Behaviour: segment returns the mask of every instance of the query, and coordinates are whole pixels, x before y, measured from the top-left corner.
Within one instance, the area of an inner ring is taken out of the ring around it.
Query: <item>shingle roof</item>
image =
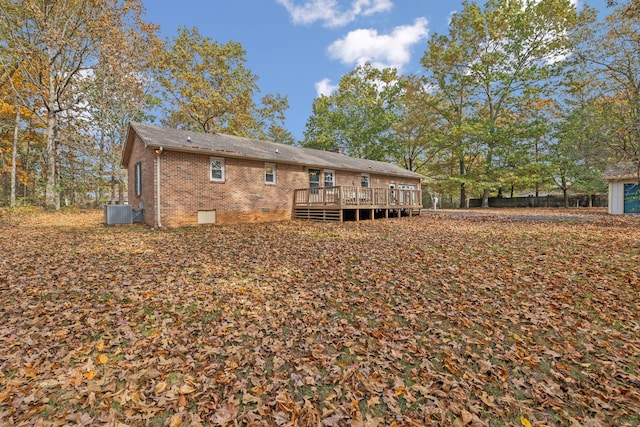
[[[638,179],[639,173],[639,165],[634,162],[620,162],[616,163],[612,163],[607,166],[603,174],[603,178],[609,180],[619,180],[634,179]]]
[[[343,154],[288,145],[284,144],[217,133],[209,134],[165,128],[153,125],[138,123],[130,123],[125,148],[123,152],[122,163],[126,168],[131,153],[132,137],[132,131],[139,136],[147,148],[162,148],[166,150],[190,152],[215,156],[243,158],[277,163],[296,164],[312,167],[326,168],[379,174],[411,178],[425,178],[424,176],[389,163],[350,157]]]

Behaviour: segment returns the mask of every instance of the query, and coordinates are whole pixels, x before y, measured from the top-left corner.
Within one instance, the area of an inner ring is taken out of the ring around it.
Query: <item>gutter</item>
[[[266,157],[254,156],[229,150],[215,150],[192,147],[168,147],[169,151],[198,154],[221,157],[264,162],[272,162],[282,164],[298,166],[303,166],[308,168],[329,169],[351,172],[393,176],[399,178],[424,179],[428,179],[428,177],[412,171],[401,169],[407,173],[401,173],[390,171],[360,168],[335,164],[328,164],[308,163],[297,161],[293,159],[284,159],[276,157]],[[161,149],[164,147],[150,143],[147,147],[156,150]],[[376,161],[375,162],[392,165],[391,163]],[[355,159],[358,160],[367,160],[365,159]]]
[[[157,227],[160,228],[162,227],[161,218],[161,162],[160,158],[163,151],[163,147],[159,147],[156,151],[157,155],[157,163],[156,167],[157,177],[156,176],[157,184],[157,190],[156,188],[157,196]]]

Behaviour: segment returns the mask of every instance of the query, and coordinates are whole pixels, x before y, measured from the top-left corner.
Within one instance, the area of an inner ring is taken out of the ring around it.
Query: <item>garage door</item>
[[[640,213],[640,184],[624,184],[624,213]]]

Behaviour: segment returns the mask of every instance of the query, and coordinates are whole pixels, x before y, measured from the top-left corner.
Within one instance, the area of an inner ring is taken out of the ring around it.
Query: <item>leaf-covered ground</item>
[[[0,420],[3,425],[230,425],[266,426],[511,425],[639,425],[640,415],[640,216],[613,217],[593,210],[521,210],[517,211],[480,211],[475,216],[425,213],[421,217],[345,223],[294,222],[152,230],[142,226],[104,227],[102,212],[1,214],[0,218]]]

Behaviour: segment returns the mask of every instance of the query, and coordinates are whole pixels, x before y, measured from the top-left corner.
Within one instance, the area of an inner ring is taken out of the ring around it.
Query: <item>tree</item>
[[[114,35],[118,38],[103,47],[103,52],[92,72],[86,78],[86,113],[78,117],[76,129],[82,139],[95,142],[86,147],[91,158],[95,159],[89,170],[92,192],[96,202],[103,202],[105,193],[111,188],[111,200],[115,199],[114,189],[117,183],[119,192],[118,199],[122,200],[127,173],[120,166],[122,144],[125,139],[129,121],[145,121],[154,118],[147,112],[157,105],[158,101],[154,96],[155,88],[151,74],[151,59],[163,47],[155,35],[155,26],[145,25],[146,32],[141,34],[133,27]]]
[[[343,148],[350,156],[375,160],[390,160],[396,150],[392,127],[399,117],[399,104],[403,89],[406,85],[406,80],[399,77],[396,70],[391,68],[378,69],[367,63],[342,77],[336,92],[329,96],[322,95],[314,100],[312,114],[307,122],[302,145],[311,148],[326,149]]]
[[[521,0],[488,0],[482,7],[474,2],[465,1],[461,12],[453,15],[448,36],[434,36],[422,61],[428,73],[436,84],[435,91],[441,91],[448,107],[441,110],[462,134],[454,136],[460,161],[466,158],[470,147],[474,147],[474,158],[482,158],[482,167],[476,170],[476,180],[483,185],[483,206],[488,206],[489,190],[499,188],[505,173],[510,174],[513,168],[510,159],[518,150],[517,146],[527,131],[520,120],[523,114],[522,107],[533,100],[546,98],[551,89],[549,84],[560,69],[559,65],[571,46],[568,34],[577,19],[576,11],[568,0],[544,0],[537,2]],[[464,171],[461,163],[461,177]]]
[[[139,0],[82,0],[46,1],[26,0],[19,2],[8,0],[0,0],[0,33],[6,37],[3,49],[6,53],[0,57],[3,62],[3,75],[16,66],[29,85],[33,87],[43,106],[41,119],[46,125],[46,177],[45,200],[47,208],[60,209],[59,152],[62,139],[60,133],[60,121],[62,117],[68,118],[74,109],[84,103],[86,90],[83,85],[86,74],[95,65],[108,44],[118,40],[116,36],[125,28],[136,28],[145,33],[145,27],[141,18],[142,6]],[[22,59],[29,58],[29,62]]]
[[[557,103],[553,98],[532,100],[522,106],[521,115],[515,119],[525,123],[520,143],[517,147],[516,157],[513,161],[515,168],[515,181],[511,186],[513,196],[514,184],[526,189],[534,189],[537,198],[542,187],[549,187],[551,183],[549,169],[549,150],[553,136],[554,115],[557,109]]]
[[[589,196],[606,191],[606,183],[601,176],[607,161],[607,154],[593,129],[593,112],[590,105],[573,109],[557,124],[556,137],[550,148],[549,165],[551,174],[557,186],[563,193],[565,207],[569,207],[568,191],[573,190],[585,193]]]
[[[631,0],[621,6],[621,12],[630,16],[637,15],[640,11],[640,0]],[[607,0],[607,7],[615,7],[620,6],[620,1],[614,0]]]
[[[447,127],[443,119],[433,107],[437,101],[433,94],[429,93],[429,86],[424,78],[416,76],[406,77],[406,84],[398,104],[398,117],[392,128],[395,141],[393,155],[394,161],[406,169],[420,173],[438,180],[442,180],[442,165],[446,162],[449,154],[440,141],[449,136],[446,131]]]
[[[286,144],[293,145],[295,142],[293,135],[284,127],[285,117],[284,113],[289,107],[287,98],[280,95],[274,95],[268,94],[261,99],[261,107],[257,109],[255,117],[256,128],[251,132],[251,136],[258,139],[264,139]]]
[[[476,108],[475,94],[477,85],[469,71],[471,64],[475,63],[480,54],[477,44],[465,39],[466,33],[460,29],[460,25],[451,25],[448,35],[435,34],[430,40],[421,62],[426,72],[426,84],[434,94],[431,100],[426,106],[424,114],[434,113],[439,119],[442,137],[437,141],[442,151],[448,154],[448,161],[442,162],[444,180],[449,181],[446,187],[458,186],[460,195],[460,208],[466,207],[468,199],[468,187],[472,184],[471,173],[481,164],[482,158],[475,134],[478,128],[477,121],[473,116]],[[459,19],[457,13],[453,19]]]
[[[33,89],[22,77],[20,70],[14,70],[4,86],[0,88],[0,164],[2,168],[2,173],[9,173],[9,207],[16,207],[18,184],[22,183],[25,189],[30,179],[28,171],[29,159],[29,150],[24,151],[25,146],[33,140],[40,139],[37,134],[41,129],[40,125],[33,126],[34,118],[34,111],[38,109],[38,99],[34,95]],[[3,156],[6,152],[11,152],[9,161]],[[25,191],[22,196],[26,196]]]
[[[169,126],[208,133],[223,131],[232,135],[261,137],[270,133],[277,134],[276,128],[280,122],[284,122],[284,112],[288,107],[287,98],[279,95],[268,95],[263,98],[263,104],[260,108],[254,104],[254,96],[259,90],[257,83],[258,77],[245,67],[245,52],[240,43],[231,41],[221,44],[201,36],[197,28],[187,29],[182,27],[175,38],[166,42],[164,51],[158,56],[155,64],[157,77],[166,101],[164,123]]]
[[[619,159],[640,163],[640,3],[636,0],[617,6],[605,20],[589,27],[583,32],[577,55],[582,62],[577,65],[584,67],[584,73],[588,73],[591,84],[588,88],[591,93],[590,101],[605,115],[606,119],[600,122],[598,130],[602,140],[611,148]]]
[[[562,85],[561,102],[556,103],[555,119],[553,123],[553,138],[549,148],[549,163],[550,173],[559,189],[563,191],[565,207],[568,207],[568,190],[584,192],[590,195],[605,191],[606,185],[602,177],[602,173],[612,153],[603,129],[609,119],[607,112],[608,100],[602,98],[597,75],[593,73],[578,54]]]

